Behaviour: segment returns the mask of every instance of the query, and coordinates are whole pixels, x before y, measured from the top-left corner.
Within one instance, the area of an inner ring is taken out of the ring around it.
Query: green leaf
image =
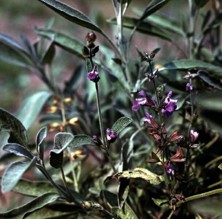
[[[3,148],[3,150],[7,151],[7,152],[15,154],[17,156],[25,157],[26,159],[31,160],[32,160],[34,156],[33,155],[28,149],[21,145],[16,143],[8,143],[10,144],[6,144]]]
[[[204,70],[211,73],[211,76],[220,77],[222,76],[222,68],[218,66],[205,62],[199,60],[189,59],[181,59],[179,60],[175,60],[170,62],[163,65],[163,67],[159,68],[159,72],[169,70],[181,70],[185,71],[193,69],[199,69]]]
[[[12,65],[19,66],[17,67],[29,68],[32,66],[32,62],[29,56],[29,55],[22,47],[19,43],[9,36],[2,34],[0,34],[0,60],[1,60]]]
[[[54,138],[54,149],[58,149],[57,152],[58,154],[65,150],[72,142],[74,138],[74,137],[71,133],[65,132],[60,132],[56,134]]]
[[[158,27],[154,25],[149,22],[145,21],[140,22],[139,21],[138,19],[129,17],[123,17],[123,25],[125,28],[134,29],[138,22],[139,22],[139,23],[137,29],[136,29],[137,31],[142,33],[159,37],[166,40],[171,41],[171,38],[168,36],[169,34],[161,28]],[[109,20],[110,23],[116,24],[116,19],[111,19],[113,20]]]
[[[18,219],[25,218],[26,215],[37,210],[42,208],[56,201],[59,197],[59,195],[55,193],[46,193],[48,194],[43,194],[43,195],[38,197],[27,203],[22,206],[15,208],[7,212],[1,213],[0,214],[0,218],[3,219]]]
[[[221,131],[222,129],[221,125],[222,123],[222,102],[221,100],[222,96],[222,92],[220,91],[216,91],[218,92],[204,94],[204,93],[196,97],[198,98],[195,99],[195,103],[199,108],[201,117],[205,120],[204,121],[209,123],[211,127],[217,129]],[[213,99],[212,97],[213,95]]]
[[[13,189],[14,187],[18,182],[24,173],[31,167],[36,163],[36,157],[34,157],[31,161],[27,162],[23,162],[19,161],[13,163],[7,167],[4,172],[2,178],[2,192],[4,193],[9,191]]]
[[[210,218],[220,218],[222,217],[222,213],[221,202],[222,201],[220,197],[218,197],[214,199],[212,198],[210,198],[203,200],[192,202],[192,204],[190,206],[193,211],[198,214],[201,214],[203,216],[210,216]]]
[[[52,41],[51,43],[45,52],[42,58],[42,63],[45,64],[51,64],[55,55],[56,52],[54,43]]]
[[[101,198],[106,200],[107,203],[112,207],[118,207],[118,199],[117,195],[107,190],[102,190],[100,194]]]
[[[5,110],[1,108],[0,109],[0,131],[4,130],[9,132],[10,133],[10,137],[8,140],[8,142],[13,143],[17,143],[26,146],[27,144],[26,130],[22,123],[14,116]]]
[[[1,138],[0,144],[0,148],[7,144],[8,142],[8,140],[10,136],[8,132],[6,131],[0,131],[0,140]]]
[[[141,16],[139,20],[141,21],[158,10],[161,8],[171,0],[152,0],[148,5],[144,11],[143,15]]]
[[[166,30],[177,34],[184,37],[186,36],[186,34],[183,30],[179,23],[177,21],[173,20],[168,16],[160,15],[155,15],[157,14],[149,16],[146,20],[147,22],[152,24],[155,27],[161,28]]]
[[[114,175],[113,177],[116,177],[118,179],[124,178],[129,179],[142,179],[153,185],[157,185],[161,183],[163,179],[162,178],[162,177],[156,174],[155,174],[148,170],[144,168],[134,168],[136,169],[121,172]]]
[[[78,216],[76,212],[81,209],[80,207],[72,206],[70,206],[68,204],[60,207],[64,209],[57,209],[58,207],[58,205],[54,204],[57,206],[53,206],[53,204],[49,204],[51,205],[48,208],[47,206],[36,211],[32,213],[26,217],[24,218],[29,219],[78,219]],[[65,210],[67,210],[67,208],[71,208],[72,207],[74,211],[70,212],[72,210],[68,209],[68,212],[70,213],[67,213],[63,212],[65,207]]]
[[[119,133],[133,121],[129,118],[125,117],[122,117],[120,118],[113,124],[112,129],[114,131],[118,133]]]
[[[49,162],[51,166],[57,169],[62,167],[63,165],[63,151],[59,152],[61,153],[57,152],[60,150],[56,149],[54,149],[50,151],[49,160],[50,158]]]
[[[138,219],[137,215],[135,213],[130,206],[126,203],[125,202],[124,208],[120,209],[118,207],[116,214],[117,212],[117,216],[122,219]]]
[[[63,17],[68,20],[79,25],[93,30],[103,34],[102,30],[86,16],[86,15],[79,11],[67,5],[62,3],[55,0],[38,0],[50,8]]]
[[[203,109],[206,109],[214,111],[221,112],[222,114],[222,92],[220,91],[218,91],[218,92],[201,94],[202,95],[197,96],[195,103],[200,107]],[[213,94],[213,99],[212,97]]]
[[[50,165],[55,168],[59,168],[62,167],[63,163],[63,151],[69,146],[72,141],[74,137],[71,133],[63,132],[59,132],[61,133],[57,133],[54,138],[54,149],[50,151]]]
[[[90,29],[96,31],[104,36],[112,46],[119,55],[119,52],[117,48],[109,37],[104,33],[102,29],[101,29],[84,14],[81,12],[67,5],[62,3],[55,0],[38,0],[59,14],[63,17],[70,21],[79,25]]]
[[[222,170],[222,163],[218,165],[218,167],[221,171]]]
[[[79,57],[83,58],[82,51],[84,44],[79,41],[75,39],[58,32],[54,31],[55,30],[37,28],[36,30],[35,28],[35,32],[39,35],[46,38],[51,40],[55,45],[57,45],[67,51],[79,56]]]
[[[222,90],[222,82],[219,80],[210,76],[211,75],[206,72],[201,70],[199,71],[198,72],[198,77],[204,82],[211,87],[215,88],[219,90]]]
[[[28,129],[38,116],[41,111],[41,110],[45,103],[51,95],[52,94],[46,91],[41,91],[30,96],[22,102],[22,103],[19,110],[18,109],[17,115],[18,119],[22,122],[24,126]]]
[[[16,40],[9,36],[5,34],[0,33],[0,42],[9,46],[15,49],[16,50],[20,51],[24,53],[26,53],[26,51]]]
[[[44,150],[42,144],[44,140],[47,136],[48,131],[47,128],[48,127],[44,127],[40,129],[36,136],[36,145],[37,151],[39,155],[39,157],[42,161],[43,160]]]
[[[74,148],[84,145],[88,145],[86,144],[92,145],[92,144],[94,145],[93,141],[91,136],[86,135],[82,135],[83,134],[79,135],[75,135],[73,140],[72,143],[71,147]]]
[[[33,181],[24,180],[20,179],[19,181],[13,189],[13,191],[27,196],[35,197],[40,196],[47,193],[56,193],[57,191],[51,184],[47,182]]]

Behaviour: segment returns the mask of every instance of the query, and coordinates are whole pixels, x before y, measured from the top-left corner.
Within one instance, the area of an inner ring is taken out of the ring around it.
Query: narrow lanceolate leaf
[[[70,21],[79,25],[93,30],[98,32],[103,33],[101,29],[84,14],[81,12],[63,3],[59,2],[55,0],[38,0],[53,10],[57,13],[65,18]]]
[[[3,130],[5,130],[9,132],[10,133],[10,137],[8,140],[8,142],[13,143],[17,143],[26,146],[27,144],[26,130],[22,123],[14,116],[5,110],[1,108],[0,109],[0,131]]]
[[[139,20],[141,21],[144,20],[144,19],[158,10],[170,1],[171,0],[152,0],[148,5],[145,10],[143,14],[142,15]]]
[[[0,60],[1,60],[10,64],[17,66],[26,68],[30,68],[32,66],[32,62],[28,53],[22,47],[18,42],[9,36],[2,34],[0,34]]]
[[[50,40],[56,45],[62,48],[67,51],[79,56],[79,57],[83,58],[82,53],[82,49],[84,45],[79,41],[75,39],[63,34],[50,29],[43,29],[37,28],[35,31],[38,35],[46,38]]]
[[[0,33],[0,42],[5,44],[9,45],[15,49],[20,51],[24,53],[26,53],[26,51],[16,40],[9,36],[5,34]]]
[[[55,193],[46,193],[48,194],[43,194],[43,195],[38,197],[27,203],[22,206],[20,206],[11,210],[7,212],[0,213],[0,218],[3,219],[20,219],[25,218],[26,215],[36,211],[37,210],[42,208],[56,201],[59,197],[59,195]]]
[[[176,21],[169,18],[169,16],[159,15],[154,14],[150,16],[145,20],[150,23],[151,23],[155,26],[159,28],[161,28],[177,34],[184,37],[186,36],[186,34],[183,30],[181,25]]]
[[[28,129],[38,116],[41,111],[42,108],[48,99],[51,95],[52,94],[46,91],[41,91],[30,96],[26,99],[25,99],[17,113],[18,118],[23,124],[26,128],[27,129]]]
[[[33,181],[24,180],[20,179],[19,181],[13,189],[13,191],[27,196],[36,197],[40,196],[47,193],[56,193],[57,191],[51,184],[47,182]]]
[[[32,160],[34,156],[33,155],[28,149],[21,145],[16,143],[8,143],[10,144],[6,144],[3,148],[3,150],[4,150],[11,153],[15,154],[17,156],[24,157],[29,160]]]
[[[35,164],[36,160],[36,157],[34,157],[31,161],[25,162],[18,161],[13,163],[10,165],[8,167],[4,172],[3,176],[2,177],[2,192],[4,193],[9,191],[13,189],[14,187],[18,182],[21,178],[24,173],[31,167]]]
[[[90,145],[94,144],[91,136],[85,135],[75,135],[73,140],[72,143],[71,147],[75,148],[80,146],[90,144]]]
[[[113,124],[112,129],[114,131],[118,133],[119,133],[133,121],[129,118],[125,117],[122,117],[120,118]]]
[[[222,68],[218,66],[205,62],[198,60],[185,59],[181,59],[179,60],[175,60],[171,62],[164,64],[163,67],[159,68],[159,72],[169,70],[181,70],[186,71],[191,69],[195,69],[200,70],[198,69],[204,70],[211,73],[211,76],[216,76],[221,77],[222,75]]]
[[[161,183],[163,179],[158,175],[144,168],[135,168],[135,169],[127,171],[125,171],[115,174],[114,177],[116,177],[118,179],[124,178],[129,179],[142,179],[150,183],[150,184],[157,185]]]
[[[41,128],[37,134],[36,139],[36,148],[39,155],[39,157],[42,161],[43,160],[44,150],[43,146],[42,145],[42,144],[44,140],[47,136],[48,131],[47,128],[48,127],[45,127]]]
[[[41,60],[43,64],[48,64],[50,65],[52,63],[53,59],[55,56],[56,51],[55,46],[53,42],[51,42],[49,46],[43,55]]]
[[[168,32],[164,31],[163,29],[158,27],[150,22],[146,21],[143,21],[139,22],[139,19],[134,18],[130,17],[124,17],[122,23],[123,21],[123,25],[125,28],[134,29],[136,25],[138,25],[137,26],[136,30],[139,32],[150,35],[154,36],[159,37],[162,39],[169,41],[171,41],[171,37],[170,37]],[[108,22],[116,24],[116,19],[113,19]]]

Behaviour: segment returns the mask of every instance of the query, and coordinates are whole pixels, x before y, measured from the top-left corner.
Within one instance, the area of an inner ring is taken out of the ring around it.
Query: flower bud
[[[199,134],[199,133],[193,130],[190,130],[190,138],[191,142],[193,142],[198,138]]]
[[[86,40],[88,43],[92,43],[95,42],[96,38],[96,34],[93,32],[89,32],[86,36]]]

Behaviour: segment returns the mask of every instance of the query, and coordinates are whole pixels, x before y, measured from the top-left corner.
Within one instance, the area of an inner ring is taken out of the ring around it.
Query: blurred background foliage
[[[38,1],[22,0],[23,1],[11,0],[9,1],[0,1],[0,8],[1,19],[0,28],[0,33],[4,33],[12,37],[18,41],[21,41],[20,37],[24,35],[33,43],[38,40],[38,36],[35,34],[34,27],[44,27],[48,23],[53,22],[53,29],[60,31],[83,42],[87,30],[65,20],[55,13],[42,6]],[[39,79],[24,70],[4,62],[0,61],[0,77],[1,107],[14,110],[25,95],[26,96],[34,91],[45,89],[44,85],[39,80]],[[60,2],[66,3],[80,10],[87,15],[101,27],[111,34],[116,32],[112,30],[116,27],[105,21],[114,17],[114,12],[111,0],[92,0],[78,0],[72,1],[68,0],[64,0]],[[165,60],[170,60],[184,56],[176,47],[173,53],[171,48],[172,44],[159,38],[137,33],[135,36],[131,54],[137,57],[136,48],[149,51],[157,47],[161,47],[160,59],[162,55]],[[53,66],[55,75],[59,78],[60,77],[67,78],[76,67],[81,60],[80,60],[64,51],[57,50],[56,57],[56,66]],[[183,13],[175,8],[175,2],[178,7],[183,7],[185,2],[174,0],[161,9],[161,13],[165,13],[168,17],[178,17],[179,21],[183,15],[185,20],[186,11]],[[150,1],[148,0],[138,0],[132,2],[126,14],[129,15],[136,16],[136,11],[143,10]],[[100,35],[98,40],[103,41]],[[116,36],[110,36],[113,38]]]

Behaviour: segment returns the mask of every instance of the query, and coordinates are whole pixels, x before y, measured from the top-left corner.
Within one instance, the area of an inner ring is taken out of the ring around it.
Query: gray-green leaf
[[[13,163],[7,167],[7,168],[4,172],[2,178],[2,192],[4,193],[9,191],[13,189],[14,187],[18,182],[22,176],[28,169],[34,165],[36,161],[36,157],[34,157],[31,161],[25,162],[18,161]]]
[[[36,198],[27,203],[22,206],[20,206],[9,211],[8,212],[0,213],[0,218],[3,219],[23,219],[28,214],[44,207],[56,201],[59,197],[59,195],[55,193],[46,193],[48,194],[43,194],[43,195]]]
[[[28,129],[38,116],[41,111],[41,110],[45,103],[51,95],[52,94],[46,91],[41,91],[30,96],[22,102],[22,103],[17,113],[17,115],[18,119],[22,122],[24,126]]]
[[[66,149],[72,142],[72,141],[74,138],[74,137],[71,133],[65,132],[60,132],[56,134],[54,138],[54,149],[59,149],[54,152],[58,154],[60,153]]]
[[[132,179],[130,178],[138,179],[142,179],[150,183],[150,184],[157,185],[161,183],[163,179],[162,178],[162,177],[144,168],[134,168],[136,169],[124,171],[116,174],[113,176],[116,177],[119,179],[123,178]]]
[[[119,133],[133,121],[129,118],[125,117],[122,117],[120,118],[113,124],[112,129],[114,131],[118,133]]]
[[[73,140],[72,142],[72,146],[70,147],[75,148],[83,145],[92,144],[90,145],[94,144],[91,136],[85,135],[81,134],[83,135],[75,135]]]
[[[4,130],[9,132],[10,136],[10,137],[8,140],[8,142],[13,143],[18,143],[24,146],[27,146],[27,143],[26,130],[22,123],[14,116],[12,114],[1,108],[0,109],[0,131]]]
[[[13,189],[13,191],[24,195],[29,196],[35,197],[40,196],[47,193],[55,193],[58,191],[48,182],[32,181],[24,180],[20,179],[16,186]]]
[[[16,143],[8,143],[10,144],[6,144],[3,148],[3,150],[4,150],[11,153],[15,154],[17,156],[25,157],[26,159],[31,160],[33,159],[33,155],[28,149],[21,145]]]
[[[43,37],[47,38],[52,41],[55,45],[57,45],[67,51],[79,56],[79,57],[83,58],[82,53],[82,49],[84,45],[79,41],[75,39],[65,35],[59,32],[57,32],[53,30],[49,29],[44,29],[38,28],[34,31],[39,35]]]
[[[81,12],[67,5],[62,3],[55,0],[38,0],[41,2],[68,20],[72,22],[82,26],[93,30],[98,32],[103,33],[101,29],[84,14]]]

